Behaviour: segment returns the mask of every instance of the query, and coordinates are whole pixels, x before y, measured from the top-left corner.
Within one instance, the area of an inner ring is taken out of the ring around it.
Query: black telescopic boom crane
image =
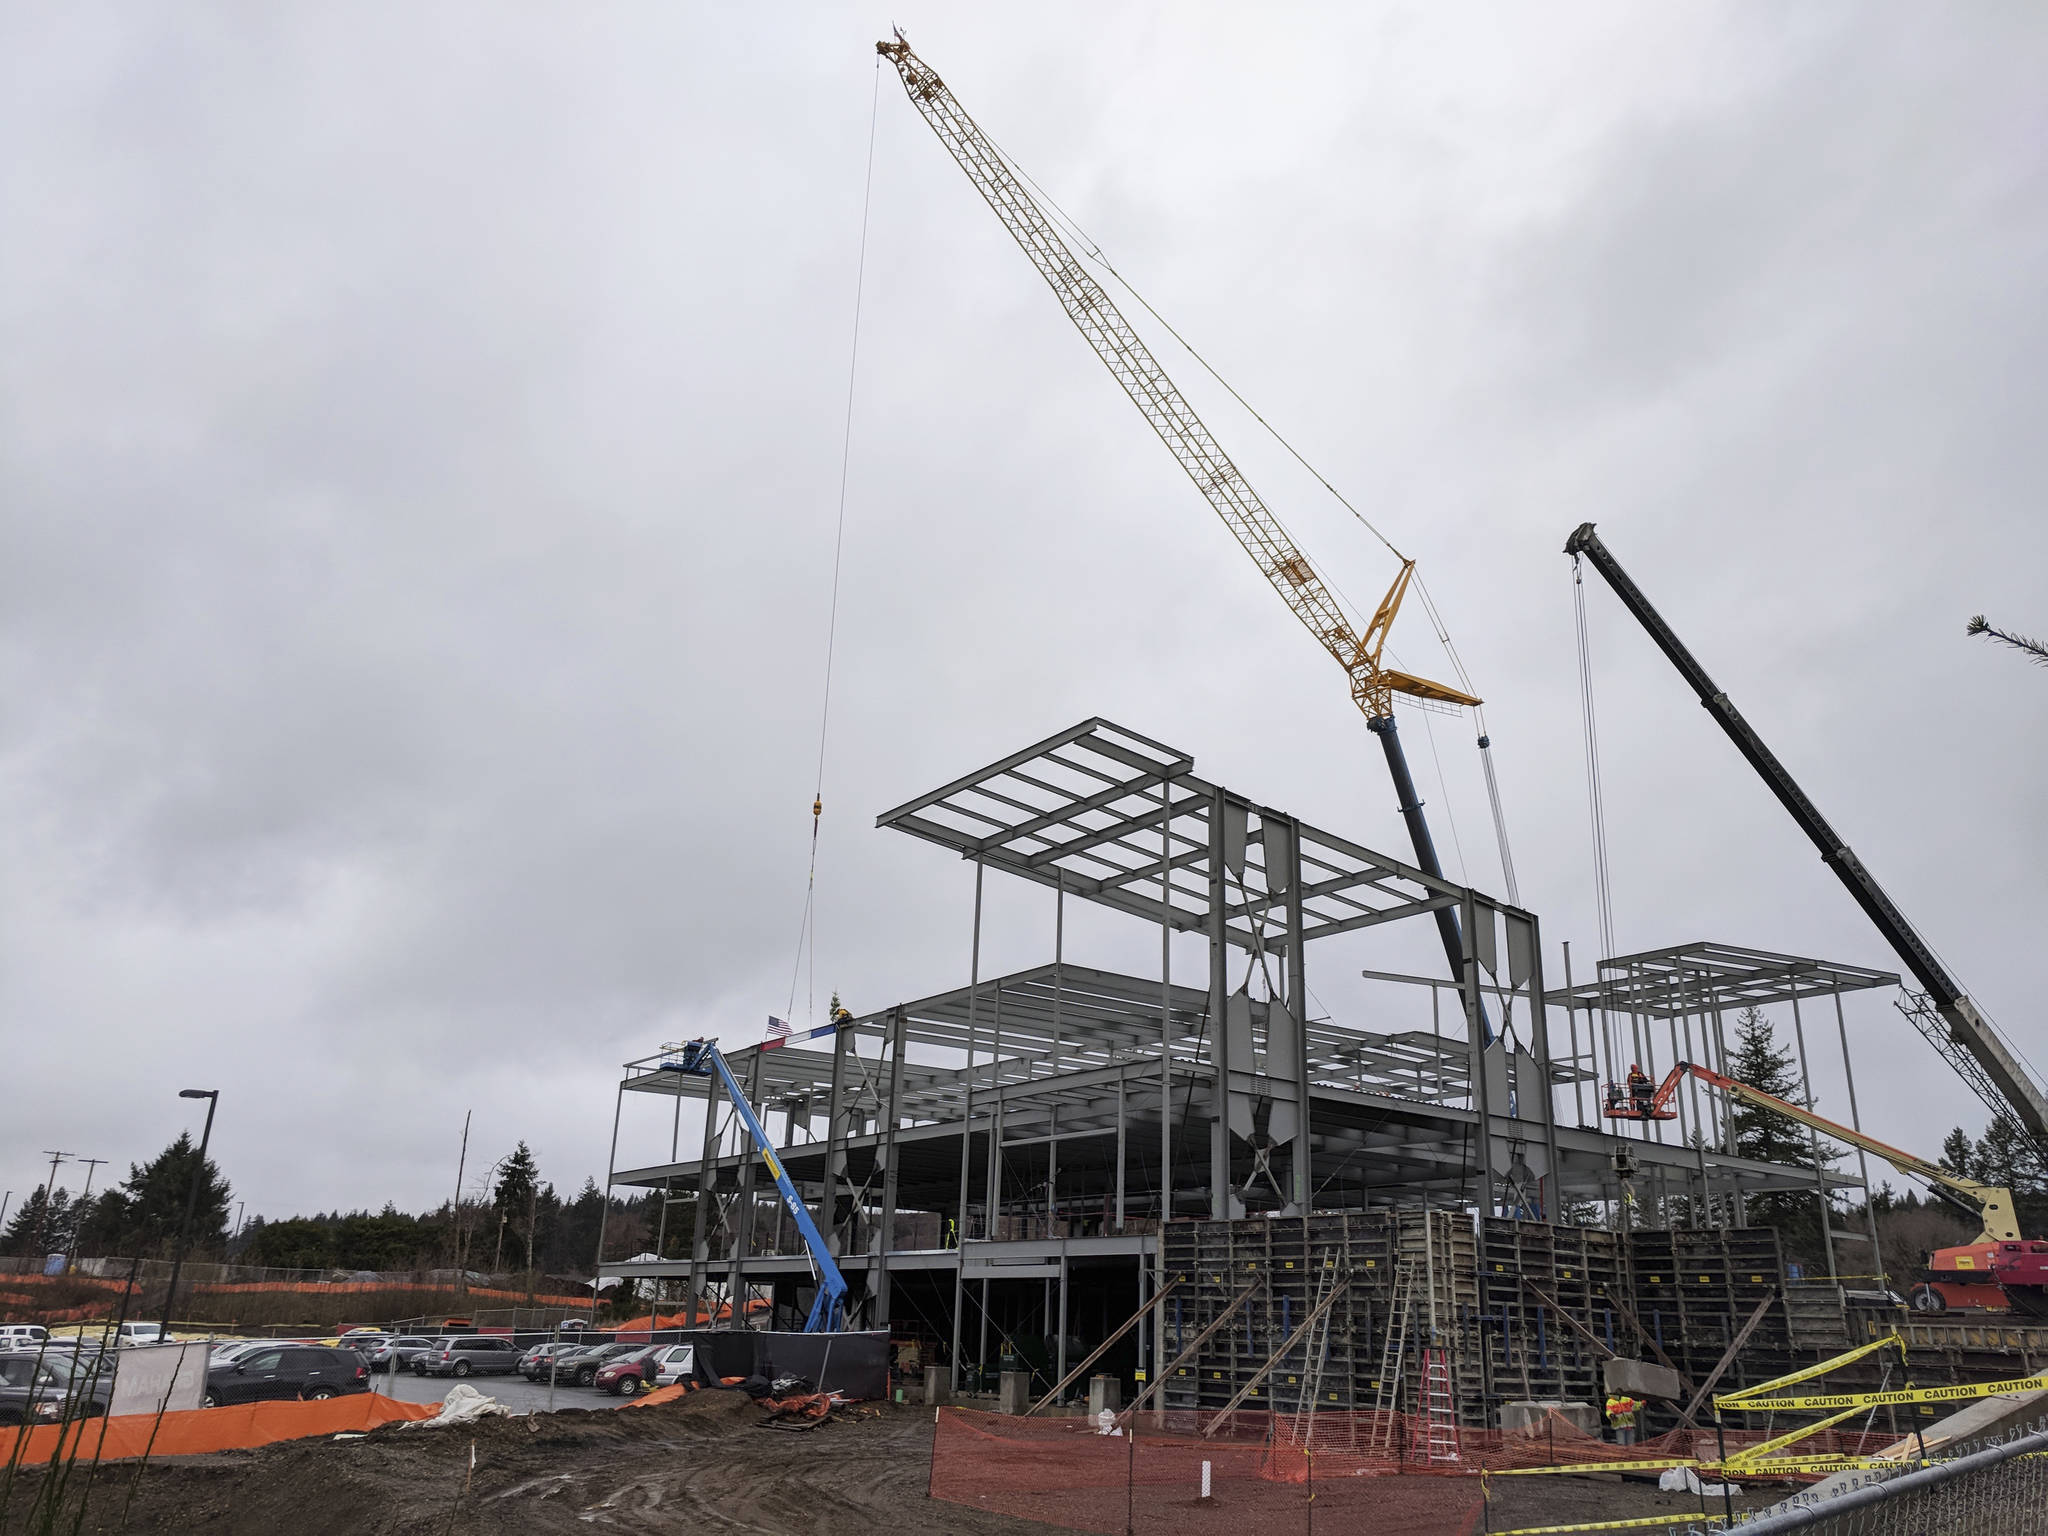
[[[2039,1147],[2048,1145],[2048,1100],[1937,957],[1723,691],[1716,684],[1615,559],[1587,521],[1571,535],[1563,552],[1589,560],[1690,686],[1702,704],[1796,822],[1925,991],[1955,1046],[1965,1053]]]

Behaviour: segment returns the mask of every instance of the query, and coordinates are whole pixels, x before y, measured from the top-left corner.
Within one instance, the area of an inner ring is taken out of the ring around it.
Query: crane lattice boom
[[[1407,561],[1363,638],[1356,633],[1324,581],[1223,449],[1108,295],[1058,233],[992,144],[944,83],[900,38],[876,44],[879,53],[897,68],[911,103],[920,112],[1054,292],[1064,309],[1196,486],[1299,620],[1348,673],[1354,700],[1372,718],[1388,717],[1394,692],[1441,703],[1476,706],[1481,700],[1455,689],[1380,666],[1385,639],[1413,571]]]

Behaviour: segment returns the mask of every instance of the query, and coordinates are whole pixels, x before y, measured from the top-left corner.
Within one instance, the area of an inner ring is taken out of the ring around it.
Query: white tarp
[[[207,1340],[131,1346],[119,1349],[110,1412],[115,1415],[176,1411],[201,1408],[206,1386],[206,1367],[212,1345]]]

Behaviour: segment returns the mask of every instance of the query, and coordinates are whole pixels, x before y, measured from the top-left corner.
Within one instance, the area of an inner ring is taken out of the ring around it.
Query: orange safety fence
[[[371,1429],[386,1423],[433,1418],[442,1411],[439,1403],[412,1403],[366,1392],[322,1401],[267,1402],[162,1413],[125,1415],[0,1432],[0,1458],[11,1464],[35,1465],[72,1459],[110,1461],[210,1454],[222,1450],[251,1448],[282,1441]]]
[[[1326,1475],[1321,1454],[1308,1461],[1271,1439],[1273,1414],[1235,1415],[1210,1438],[1201,1431],[1215,1415],[1168,1414],[1163,1425],[1145,1413],[1118,1435],[1103,1436],[1092,1421],[1010,1417],[947,1407],[937,1415],[929,1491],[936,1498],[1074,1530],[1183,1536],[1261,1536],[1265,1532],[1300,1532],[1312,1518],[1332,1530],[1369,1529],[1377,1536],[1472,1536],[1482,1525],[1483,1499],[1478,1480],[1403,1475]]]
[[[1124,1433],[1105,1436],[1093,1420],[1016,1417],[947,1407],[935,1427],[930,1489],[934,1497],[1080,1531],[1172,1531],[1177,1536],[1255,1536],[1260,1530],[1299,1530],[1306,1500],[1338,1530],[1351,1510],[1379,1536],[1463,1536],[1479,1527],[1482,1474],[1564,1466],[1598,1469],[1619,1463],[1712,1461],[1767,1439],[1762,1430],[1677,1430],[1629,1445],[1605,1441],[1554,1412],[1525,1430],[1507,1432],[1431,1425],[1423,1416],[1371,1411],[1146,1411],[1118,1422]],[[1799,1442],[1801,1456],[1866,1455],[1895,1442],[1892,1433],[1824,1430]],[[1206,1470],[1212,1502],[1200,1498]],[[1778,1481],[1808,1481],[1815,1473]]]
[[[191,1295],[216,1295],[278,1293],[329,1295],[381,1293],[427,1293],[457,1295],[455,1286],[396,1281],[392,1282],[240,1282],[197,1285],[191,1288]],[[590,1297],[537,1294],[529,1299],[524,1291],[470,1287],[459,1293],[466,1299],[504,1300],[532,1306],[588,1308]]]
[[[1567,1416],[1553,1411],[1522,1429],[1506,1431],[1443,1425],[1433,1434],[1425,1416],[1374,1410],[1337,1410],[1308,1413],[1273,1413],[1240,1410],[1238,1432],[1257,1433],[1265,1425],[1276,1449],[1276,1474],[1298,1481],[1306,1477],[1302,1456],[1312,1451],[1318,1476],[1406,1474],[1451,1476],[1542,1467],[1672,1459],[1710,1463],[1768,1438],[1763,1430],[1674,1430],[1630,1444],[1610,1442],[1583,1430]],[[1893,1433],[1824,1430],[1799,1441],[1800,1456],[1868,1455],[1897,1440]],[[1193,1421],[1196,1415],[1168,1413],[1165,1425]]]

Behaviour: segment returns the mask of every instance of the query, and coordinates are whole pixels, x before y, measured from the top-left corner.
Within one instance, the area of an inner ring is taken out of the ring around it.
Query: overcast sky
[[[873,55],[891,20],[1152,301],[1422,566],[1488,709],[1524,900],[1584,963],[1596,946],[1565,535],[1589,518],[1983,1004],[2045,1066],[2040,1029],[2048,676],[1962,632],[1968,616],[2048,630],[2042,386],[2048,379],[2048,17],[2036,6],[942,6],[17,4],[0,29],[0,1001],[5,1027],[0,1183],[32,1188],[43,1149],[140,1160],[196,1119],[178,1087],[220,1087],[216,1155],[254,1212],[438,1202],[451,1190],[463,1111],[473,1109],[472,1170],[526,1138],[560,1184],[603,1170],[618,1063],[697,1031],[745,1042],[787,1005],[806,868],[868,127],[880,91],[818,892],[817,986],[865,1010],[965,981],[970,871],[872,823],[877,811],[1083,717],[1101,714],[1191,752],[1204,775],[1405,857],[1392,791],[1341,677],[1246,562]],[[1710,938],[1892,968],[1890,953],[1609,593],[1589,591],[1621,949]],[[1340,587],[1368,607],[1394,573],[1386,553],[1162,347],[1239,460]],[[1851,1008],[1866,1123],[1926,1153],[1974,1103],[1882,999]],[[1406,727],[1452,874],[1501,887],[1467,724]],[[992,890],[987,970],[1049,959],[1049,900]],[[1157,941],[1108,924],[1082,957],[1140,967]],[[1411,670],[1448,671],[1415,614],[1394,637]],[[1362,1016],[1332,962],[1310,980],[1339,1018]],[[658,1118],[628,1118],[626,1162],[666,1141]]]

